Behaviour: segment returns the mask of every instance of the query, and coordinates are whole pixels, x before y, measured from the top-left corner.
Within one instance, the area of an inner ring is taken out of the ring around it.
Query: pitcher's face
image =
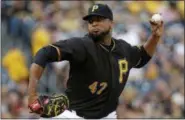
[[[89,18],[88,23],[88,31],[90,36],[96,39],[96,38],[103,37],[111,32],[113,26],[113,22],[110,20],[106,18],[99,16],[91,16],[93,17]]]

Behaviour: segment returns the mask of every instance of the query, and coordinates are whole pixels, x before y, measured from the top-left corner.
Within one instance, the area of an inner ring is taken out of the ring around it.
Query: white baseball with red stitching
[[[159,14],[154,14],[152,17],[152,21],[157,22],[155,23],[160,23],[162,20],[162,16]]]

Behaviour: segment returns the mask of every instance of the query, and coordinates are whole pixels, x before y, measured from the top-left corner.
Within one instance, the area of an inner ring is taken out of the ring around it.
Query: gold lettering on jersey
[[[120,74],[119,78],[119,82],[122,83],[123,81],[123,74],[127,72],[128,70],[128,64],[127,60],[123,59],[122,59],[118,61],[119,65]]]
[[[96,81],[94,82],[90,85],[89,84],[89,88],[92,94],[96,94],[99,95],[104,91],[107,86],[108,86],[106,82],[103,82],[99,83]],[[99,89],[96,88],[98,87]],[[101,88],[99,88],[99,87],[100,87]]]
[[[89,88],[90,89],[92,94],[94,94],[97,90],[97,86],[98,82],[96,81],[90,85]]]
[[[100,87],[101,87],[97,92],[98,95],[100,95],[107,86],[107,83],[106,82],[102,82],[101,84],[100,82]]]
[[[97,9],[98,9],[98,5],[94,5],[92,9],[92,13],[93,12]]]

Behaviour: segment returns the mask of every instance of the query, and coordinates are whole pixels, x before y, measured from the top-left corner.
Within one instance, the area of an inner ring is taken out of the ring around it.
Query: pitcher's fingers
[[[156,27],[153,32],[155,33],[159,30],[160,26],[156,26]]]
[[[157,23],[152,19],[149,20],[150,24],[155,25],[157,25]]]

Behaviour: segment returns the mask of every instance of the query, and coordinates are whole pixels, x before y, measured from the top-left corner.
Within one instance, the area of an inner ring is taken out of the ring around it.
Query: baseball
[[[152,16],[152,20],[157,23],[161,22],[162,20],[162,16],[159,14],[155,14]]]

